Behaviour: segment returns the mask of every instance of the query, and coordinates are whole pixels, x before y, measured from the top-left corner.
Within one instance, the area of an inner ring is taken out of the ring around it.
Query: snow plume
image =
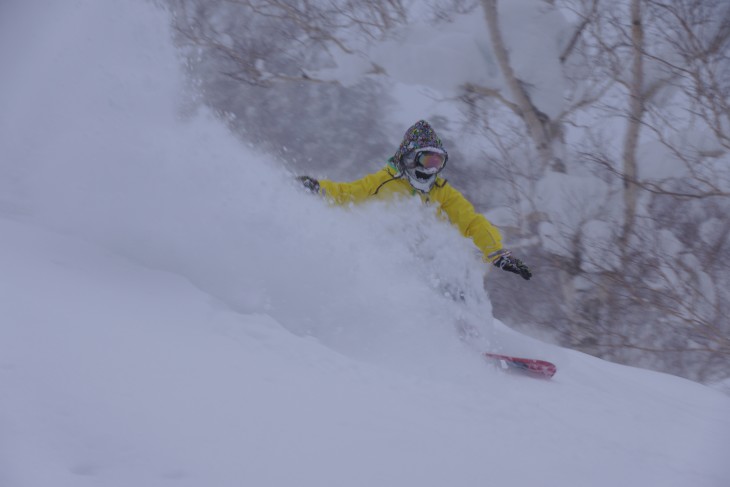
[[[453,317],[488,335],[492,310],[483,294],[481,278],[486,268],[459,233],[418,202],[340,209],[302,191],[276,161],[241,144],[216,117],[201,108],[195,116],[181,117],[179,107],[186,94],[178,58],[171,42],[167,16],[142,2],[103,2],[87,0],[70,7],[64,2],[49,2],[42,13],[27,9],[35,22],[14,33],[29,43],[24,55],[11,57],[10,88],[0,93],[4,114],[0,138],[7,154],[0,171],[12,175],[11,187],[2,187],[11,211],[24,213],[37,222],[92,239],[149,266],[182,274],[215,299],[239,312],[269,315],[298,335],[312,335],[333,348],[361,358],[378,358],[413,363],[417,355],[424,359],[452,345],[456,363],[462,355]],[[463,292],[467,307],[455,302]]]

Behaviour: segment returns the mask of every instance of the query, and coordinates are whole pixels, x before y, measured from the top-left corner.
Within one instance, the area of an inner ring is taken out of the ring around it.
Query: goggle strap
[[[427,152],[431,152],[439,154],[446,156],[447,154],[445,150],[439,148],[429,147],[423,147],[413,151],[414,156],[418,156],[420,153]]]

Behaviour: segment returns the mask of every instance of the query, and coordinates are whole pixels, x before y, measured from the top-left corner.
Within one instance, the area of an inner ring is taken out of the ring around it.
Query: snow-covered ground
[[[484,268],[468,243],[421,205],[404,201],[398,208],[380,204],[348,209],[332,208],[296,187],[275,161],[244,146],[205,110],[182,117],[178,105],[184,89],[165,15],[142,2],[101,0],[26,2],[12,0],[0,9],[0,150],[0,486],[346,486],[591,485],[730,486],[730,398],[712,389],[675,377],[611,364],[521,336],[491,318],[490,302],[480,292]],[[507,374],[479,358],[480,349],[552,359],[560,370],[551,382]],[[457,338],[459,325],[479,334],[465,342]],[[463,304],[448,297],[459,289],[467,294]],[[494,270],[489,279],[517,279]],[[529,283],[525,283],[525,305],[529,305]]]

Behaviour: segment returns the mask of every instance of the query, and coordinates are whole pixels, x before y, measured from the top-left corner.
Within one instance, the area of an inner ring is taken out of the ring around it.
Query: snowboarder
[[[456,225],[465,237],[471,238],[484,255],[484,260],[506,271],[516,273],[528,281],[532,275],[530,269],[520,260],[512,256],[510,251],[502,248],[500,232],[481,214],[476,212],[472,204],[457,190],[439,176],[448,161],[448,153],[428,121],[420,120],[408,129],[396,153],[381,170],[349,183],[341,183],[304,176],[298,178],[307,190],[324,196],[337,204],[359,203],[370,198],[387,198],[397,194],[419,196],[425,204],[435,203],[439,205],[438,212],[446,215],[452,224]]]

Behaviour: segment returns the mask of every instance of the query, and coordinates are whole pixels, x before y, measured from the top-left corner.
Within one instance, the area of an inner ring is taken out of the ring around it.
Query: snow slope
[[[675,377],[608,364],[589,357],[545,346],[542,353],[555,358],[562,370],[551,382],[506,374],[474,359],[447,377],[354,359],[311,338],[295,336],[269,315],[237,313],[177,275],[138,267],[95,246],[2,218],[0,252],[1,278],[0,377],[3,393],[0,403],[0,485],[15,486],[300,485],[579,485],[723,486],[730,480],[726,459],[730,426],[727,397],[704,387]],[[434,367],[455,367],[448,349],[428,362]],[[412,341],[418,345],[425,339],[414,333]],[[400,352],[405,358],[420,359],[411,352]]]
[[[729,486],[730,398],[708,388],[679,378],[611,364],[520,336],[492,319],[490,304],[480,291],[484,267],[456,231],[413,202],[338,210],[300,191],[272,159],[243,146],[205,110],[182,118],[177,106],[185,91],[164,14],[135,1],[11,2],[0,14],[0,46],[3,65],[0,105],[0,454],[0,486],[284,486],[603,485]],[[559,364],[558,376],[548,382],[507,374],[481,361],[480,349],[543,357]],[[477,337],[460,341],[456,328],[465,326]],[[464,290],[466,301],[458,304],[448,295]],[[494,272],[491,279],[515,278]]]

